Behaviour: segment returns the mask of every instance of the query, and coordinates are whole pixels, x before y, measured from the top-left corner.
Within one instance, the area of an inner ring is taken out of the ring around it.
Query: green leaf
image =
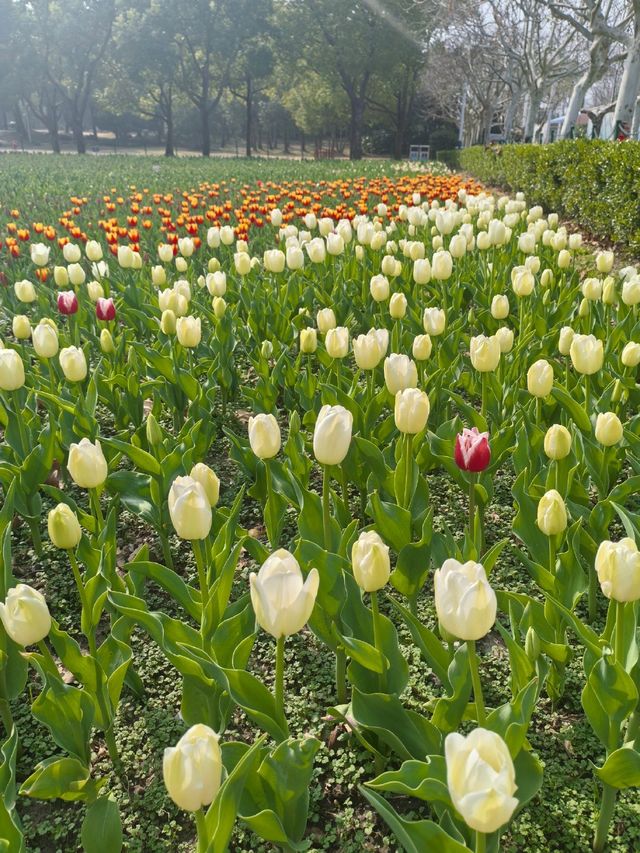
[[[385,791],[406,796],[413,796],[428,802],[436,801],[444,803],[451,807],[451,801],[446,779],[446,768],[445,757],[438,755],[428,755],[424,761],[409,760],[404,762],[399,770],[385,772],[366,784],[377,791]]]
[[[367,790],[364,786],[359,786],[360,792],[377,811],[393,832],[397,840],[407,853],[426,853],[432,851],[439,853],[469,853],[468,848],[450,837],[442,828],[432,821],[427,820],[411,821],[403,819],[383,797],[372,791]]]
[[[640,786],[640,754],[635,749],[633,744],[629,744],[614,751],[609,755],[601,768],[595,768],[596,775],[605,783],[617,789]]]
[[[66,801],[91,800],[95,798],[100,788],[107,782],[107,778],[97,781],[90,778],[90,769],[76,758],[67,757],[61,758],[52,757],[38,764],[35,770],[20,788],[20,794],[33,798],[44,800],[58,798]]]
[[[245,784],[249,776],[254,773],[260,761],[262,746],[267,735],[263,735],[249,748],[235,765],[223,783],[216,797],[206,813],[205,820],[208,841],[204,853],[226,853],[228,845],[235,822]]]
[[[592,729],[606,748],[612,750],[616,748],[622,724],[625,719],[635,708],[638,702],[638,693],[633,680],[619,663],[604,654],[592,668],[582,693],[582,704]]]
[[[580,430],[587,433],[591,432],[591,425],[589,417],[582,404],[577,401],[565,388],[556,382],[553,386],[551,394],[565,410],[576,424]]]
[[[85,853],[118,853],[122,850],[123,840],[122,826],[119,809],[117,803],[109,797],[100,797],[95,802],[88,806],[81,830],[81,840]]]

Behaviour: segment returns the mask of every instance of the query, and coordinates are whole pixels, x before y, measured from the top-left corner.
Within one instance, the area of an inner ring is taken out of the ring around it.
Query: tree
[[[57,134],[57,104],[61,104],[71,127],[78,153],[85,153],[84,119],[96,81],[100,65],[111,42],[116,11],[115,0],[16,0],[15,6],[20,16],[20,37],[23,49],[22,55],[31,58],[37,57],[36,70],[42,81],[38,103],[32,98],[28,101],[34,113],[40,117],[52,133]]]
[[[115,28],[115,48],[109,60],[103,88],[99,99],[102,106],[110,108],[115,112],[128,109],[147,118],[160,120],[164,129],[165,156],[173,156],[175,152],[174,119],[174,109],[179,61],[176,37],[175,16],[171,14],[170,4],[165,0],[147,0],[132,9],[124,10],[118,18]]]

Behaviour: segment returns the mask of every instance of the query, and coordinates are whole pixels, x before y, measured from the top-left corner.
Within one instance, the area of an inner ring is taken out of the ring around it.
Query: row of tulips
[[[159,266],[125,245],[107,265],[99,241],[86,242],[85,253],[94,280],[87,282],[80,248],[67,242],[56,259],[48,246],[32,245],[34,270],[54,265],[52,284],[18,279],[3,304],[11,334],[0,351],[3,510],[0,514],[3,646],[0,704],[10,757],[19,742],[10,703],[23,701],[28,662],[42,681],[31,711],[64,753],[44,759],[19,789],[28,797],[76,799],[86,804],[86,827],[100,816],[112,837],[121,836],[117,802],[91,770],[91,742],[103,737],[117,775],[128,781],[116,739],[121,691],[141,689],[130,642],[134,627],[146,632],[182,678],[184,737],[165,752],[163,770],[168,793],[179,807],[194,813],[200,852],[226,849],[237,814],[260,837],[285,849],[302,849],[314,758],[322,744],[307,732],[291,732],[287,716],[284,641],[307,626],[335,657],[335,705],[331,710],[372,754],[377,772],[360,790],[407,850],[496,851],[511,819],[535,796],[544,779],[526,734],[542,697],[564,701],[567,665],[578,647],[584,650],[582,708],[607,758],[595,770],[602,796],[592,849],[604,851],[619,789],[640,784],[637,604],[640,594],[637,514],[631,508],[640,485],[638,390],[640,277],[630,267],[614,275],[612,253],[598,253],[582,284],[575,267],[582,240],[525,200],[461,193],[457,202],[401,204],[391,219],[384,204],[349,221],[306,217],[300,229],[274,209],[262,261],[223,227],[209,228],[205,249],[188,237],[158,247]],[[66,551],[81,607],[75,636],[59,628],[41,592],[15,579],[10,559],[14,514],[24,519],[39,552],[44,501],[53,502],[46,525],[53,546]],[[219,477],[206,461],[223,433],[248,494],[262,509],[265,535],[255,538],[241,525],[244,491],[225,507]],[[404,699],[410,672],[397,634],[403,624],[440,687],[423,714],[407,709]],[[509,701],[490,709],[483,698],[483,640],[492,632],[502,639],[510,662]],[[514,541],[493,541],[485,521],[497,469],[513,469]],[[468,523],[456,532],[441,521],[429,485],[437,475],[468,495]],[[134,514],[156,535],[120,569],[115,565],[122,509]],[[493,575],[508,546],[531,579],[531,595],[497,587]],[[259,627],[275,639],[273,690],[251,671],[250,658]],[[180,619],[148,608],[146,584],[158,585],[184,615]],[[235,707],[260,734],[250,747],[227,736]],[[387,795],[400,794],[424,801],[421,821],[405,819]],[[243,548],[258,569],[239,593],[234,581]],[[11,831],[23,846],[17,807],[8,804]],[[185,571],[187,556],[170,531],[193,551],[195,578]],[[252,409],[246,429],[228,407]],[[613,524],[624,527],[625,539],[610,540]],[[64,683],[59,663],[76,681]]]

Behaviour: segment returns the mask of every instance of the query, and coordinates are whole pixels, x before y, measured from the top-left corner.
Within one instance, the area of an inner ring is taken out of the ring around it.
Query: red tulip
[[[486,469],[490,463],[491,455],[487,432],[480,433],[477,427],[470,429],[464,428],[461,434],[456,435],[454,458],[456,463],[460,469],[474,473],[480,472]]]
[[[99,320],[109,321],[114,319],[116,315],[115,305],[112,298],[103,298],[101,297],[97,299],[96,306],[96,315]]]
[[[78,300],[76,294],[72,291],[64,291],[58,294],[57,303],[59,312],[64,315],[70,315],[75,314],[78,310]]]

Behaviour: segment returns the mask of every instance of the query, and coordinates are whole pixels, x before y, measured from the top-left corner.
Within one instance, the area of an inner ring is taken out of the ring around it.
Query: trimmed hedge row
[[[454,169],[462,169],[487,184],[525,192],[528,202],[540,204],[565,216],[597,238],[625,244],[632,248],[640,248],[640,143],[631,141],[622,143],[596,140],[565,140],[545,145],[515,144],[486,149],[481,146],[438,153],[438,157]]]

